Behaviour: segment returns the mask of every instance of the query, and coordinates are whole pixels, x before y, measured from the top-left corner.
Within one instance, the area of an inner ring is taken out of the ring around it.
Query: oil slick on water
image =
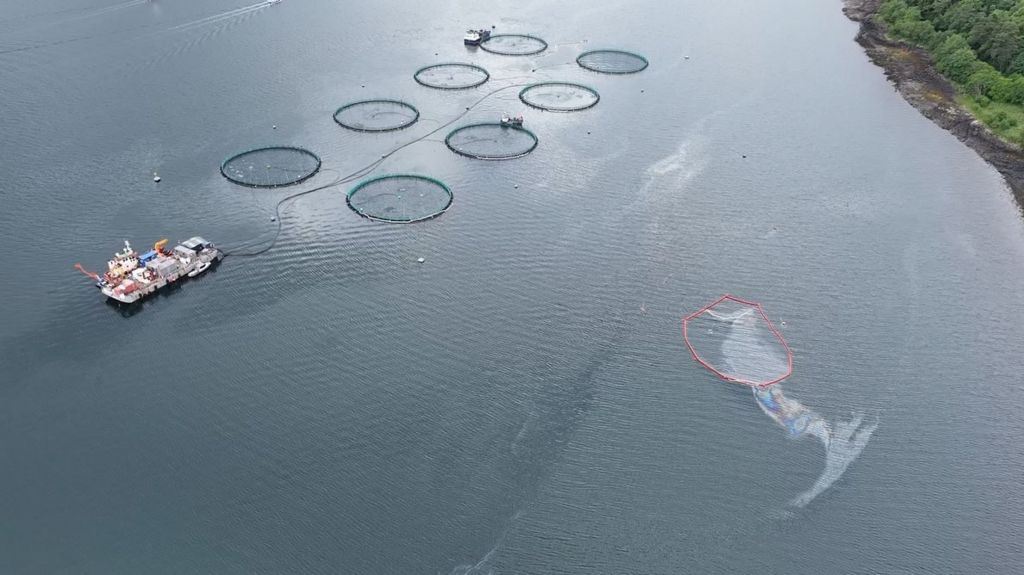
[[[825,451],[825,466],[821,474],[812,486],[792,499],[788,504],[800,508],[805,506],[835,483],[863,450],[878,425],[877,421],[865,424],[863,415],[855,413],[849,421],[838,420],[832,425],[822,416],[793,399],[786,397],[780,384],[760,388],[753,386],[753,395],[759,407],[773,420],[785,429],[790,438],[812,437],[821,442]],[[757,316],[749,309],[729,315],[710,314],[717,320],[728,323],[728,332],[722,343],[722,359],[731,373],[775,373],[784,362],[777,346],[767,338],[764,330],[753,329]]]

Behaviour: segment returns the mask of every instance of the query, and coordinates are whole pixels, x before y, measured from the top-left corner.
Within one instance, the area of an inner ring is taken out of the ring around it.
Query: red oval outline
[[[793,353],[785,340],[766,314],[760,304],[737,297],[730,294],[726,294],[697,311],[683,318],[682,323],[682,332],[684,341],[694,360],[725,381],[751,386],[763,389],[780,382],[791,376],[793,371]],[[755,381],[734,376],[717,369],[700,357],[688,337],[688,323],[698,316],[706,312],[716,305],[727,300],[754,308],[766,322],[771,332],[782,345],[786,351],[787,357],[787,370],[785,374],[768,381]]]

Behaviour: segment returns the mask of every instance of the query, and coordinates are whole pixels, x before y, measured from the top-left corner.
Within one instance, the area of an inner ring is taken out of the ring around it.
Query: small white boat
[[[200,261],[192,271],[187,274],[189,278],[193,278],[201,274],[207,270],[212,264],[208,261]]]
[[[502,117],[500,122],[503,127],[522,127],[524,122],[523,116],[512,116],[506,115]]]
[[[491,31],[484,29],[474,30],[472,29],[467,31],[464,37],[464,44],[477,46],[491,37]]]

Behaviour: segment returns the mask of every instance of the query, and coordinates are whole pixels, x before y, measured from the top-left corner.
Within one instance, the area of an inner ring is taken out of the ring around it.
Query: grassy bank
[[[1004,139],[1019,145],[1024,145],[1024,106],[997,102],[992,102],[986,98],[979,99],[962,93],[958,98],[958,102],[968,110],[994,132]]]

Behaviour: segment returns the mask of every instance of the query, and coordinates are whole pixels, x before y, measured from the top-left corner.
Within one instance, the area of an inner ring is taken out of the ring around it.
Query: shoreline
[[[951,133],[977,153],[1001,174],[1012,192],[1019,209],[1024,213],[1024,150],[1000,138],[957,102],[957,88],[934,68],[931,57],[923,48],[887,37],[884,27],[874,20],[882,0],[844,0],[843,13],[853,21],[859,23],[859,31],[855,40],[865,51],[871,61],[883,69],[887,77],[904,99],[923,115]]]

